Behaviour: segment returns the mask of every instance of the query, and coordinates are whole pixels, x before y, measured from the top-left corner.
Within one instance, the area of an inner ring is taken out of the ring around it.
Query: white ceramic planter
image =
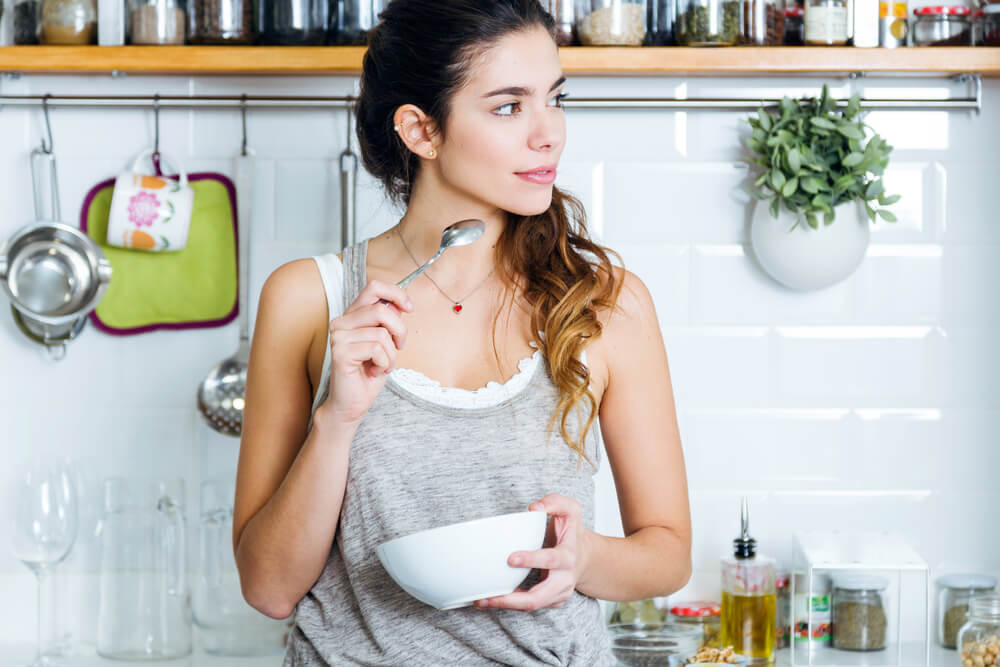
[[[813,229],[804,220],[796,227],[796,217],[782,207],[778,220],[771,217],[768,202],[757,202],[751,226],[751,241],[754,252],[763,269],[776,280],[788,287],[798,290],[816,290],[836,284],[853,273],[864,257],[870,238],[869,221],[860,201],[839,204],[835,209],[836,217],[832,224],[826,225],[821,222],[818,229]]]

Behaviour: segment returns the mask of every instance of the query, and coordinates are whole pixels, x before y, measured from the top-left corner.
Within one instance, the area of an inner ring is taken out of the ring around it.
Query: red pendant
[[[460,313],[463,308],[464,307],[460,304],[456,304],[453,306],[453,310],[456,314]]]

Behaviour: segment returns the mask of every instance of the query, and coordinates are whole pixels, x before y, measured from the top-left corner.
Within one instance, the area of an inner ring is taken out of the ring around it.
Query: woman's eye
[[[513,109],[520,106],[520,102],[513,102],[502,105],[493,111],[498,115],[505,116],[509,116],[514,114]]]

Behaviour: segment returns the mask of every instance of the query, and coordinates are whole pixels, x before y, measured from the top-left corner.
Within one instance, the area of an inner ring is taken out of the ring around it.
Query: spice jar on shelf
[[[962,665],[996,664],[996,657],[1000,652],[1000,594],[990,593],[972,597],[969,604],[969,618],[959,631],[957,641]],[[993,657],[992,662],[986,662],[986,656]]]
[[[680,603],[670,608],[669,622],[685,626],[698,628],[702,633],[702,647],[721,648],[721,607],[718,602],[702,601]]]
[[[799,5],[795,5],[790,7],[786,7],[785,14],[785,29],[784,44],[788,46],[802,46],[805,44],[804,35],[805,30],[804,21],[804,17],[805,11],[803,6]]]
[[[95,0],[44,0],[42,4],[40,43],[59,45],[87,45],[96,43],[97,27],[97,16]]]
[[[970,14],[972,13],[967,6],[925,6],[914,10],[916,19],[913,25],[913,42],[915,46],[972,46]]]
[[[258,17],[259,41],[264,44],[279,45],[321,45],[326,40],[331,21],[330,0],[258,0]]]
[[[984,9],[984,15],[981,25],[981,32],[982,42],[984,46],[1000,46],[1000,4],[989,4]]]
[[[646,30],[646,0],[585,0],[581,4],[577,17],[577,33],[581,44],[589,46],[641,46],[645,40]]]
[[[647,25],[646,44],[653,46],[675,45],[675,24],[677,16],[677,0],[648,0],[647,11]]]
[[[792,620],[792,606],[789,571],[778,570],[775,577],[776,599],[776,625],[775,648],[787,648],[790,644]]]
[[[973,596],[992,592],[996,588],[997,579],[989,575],[965,574],[953,574],[938,578],[936,582],[938,590],[937,601],[937,640],[940,645],[949,648],[956,648],[958,632],[967,620],[970,600]]]
[[[678,15],[675,27],[677,43],[686,46],[727,46],[735,44],[739,39],[741,31],[741,0],[679,0]]]
[[[906,0],[879,0],[879,46],[889,48],[901,47],[906,45],[908,26],[907,18],[908,12]]]
[[[334,42],[338,45],[366,45],[368,32],[379,22],[379,15],[387,4],[389,0],[341,0],[335,3],[337,15],[335,20],[336,28]]]
[[[742,6],[742,12],[740,43],[749,45],[766,46],[778,46],[783,43],[784,37],[785,5],[784,0],[741,0]]]
[[[805,9],[805,44],[810,45],[846,45],[848,38],[848,5],[847,0],[806,0]]]
[[[253,22],[253,0],[191,0],[188,11],[188,41],[193,44],[252,44],[255,38]]]
[[[849,574],[836,577],[833,582],[832,644],[834,648],[861,651],[885,650],[887,640],[887,616],[884,598],[884,592],[888,585],[888,580],[884,577],[873,575]]]
[[[547,0],[544,4],[555,22],[556,42],[558,46],[570,46],[578,43],[576,31],[576,6],[579,0]]]
[[[130,43],[140,45],[176,45],[185,43],[186,16],[182,0],[133,0],[130,4],[128,28]]]
[[[38,44],[41,24],[41,0],[14,0],[12,10],[13,44],[18,45],[25,45]]]
[[[807,646],[810,650],[829,645],[831,637],[831,607],[830,602],[831,580],[829,576],[824,574],[814,574],[812,578],[812,594],[810,595],[810,584],[808,575],[796,572],[794,598],[793,602],[794,630],[792,639],[796,646]]]

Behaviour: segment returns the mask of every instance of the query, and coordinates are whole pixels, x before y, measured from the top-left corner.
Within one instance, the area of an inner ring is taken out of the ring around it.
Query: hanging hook
[[[241,108],[242,132],[241,155],[246,157],[247,153],[247,96],[245,93],[241,95]]]
[[[42,104],[44,117],[48,139],[47,145],[44,136],[42,139],[42,151],[48,154],[52,154],[54,149],[54,144],[50,121],[48,103],[51,94],[47,93],[43,96]]]
[[[354,98],[350,96],[347,96],[346,114],[345,112],[346,120],[346,125],[347,135],[346,148],[348,152],[352,151],[352,138],[351,125],[353,108]]]
[[[159,95],[154,93],[153,110],[154,108],[154,150],[153,155],[157,160],[159,157]]]

